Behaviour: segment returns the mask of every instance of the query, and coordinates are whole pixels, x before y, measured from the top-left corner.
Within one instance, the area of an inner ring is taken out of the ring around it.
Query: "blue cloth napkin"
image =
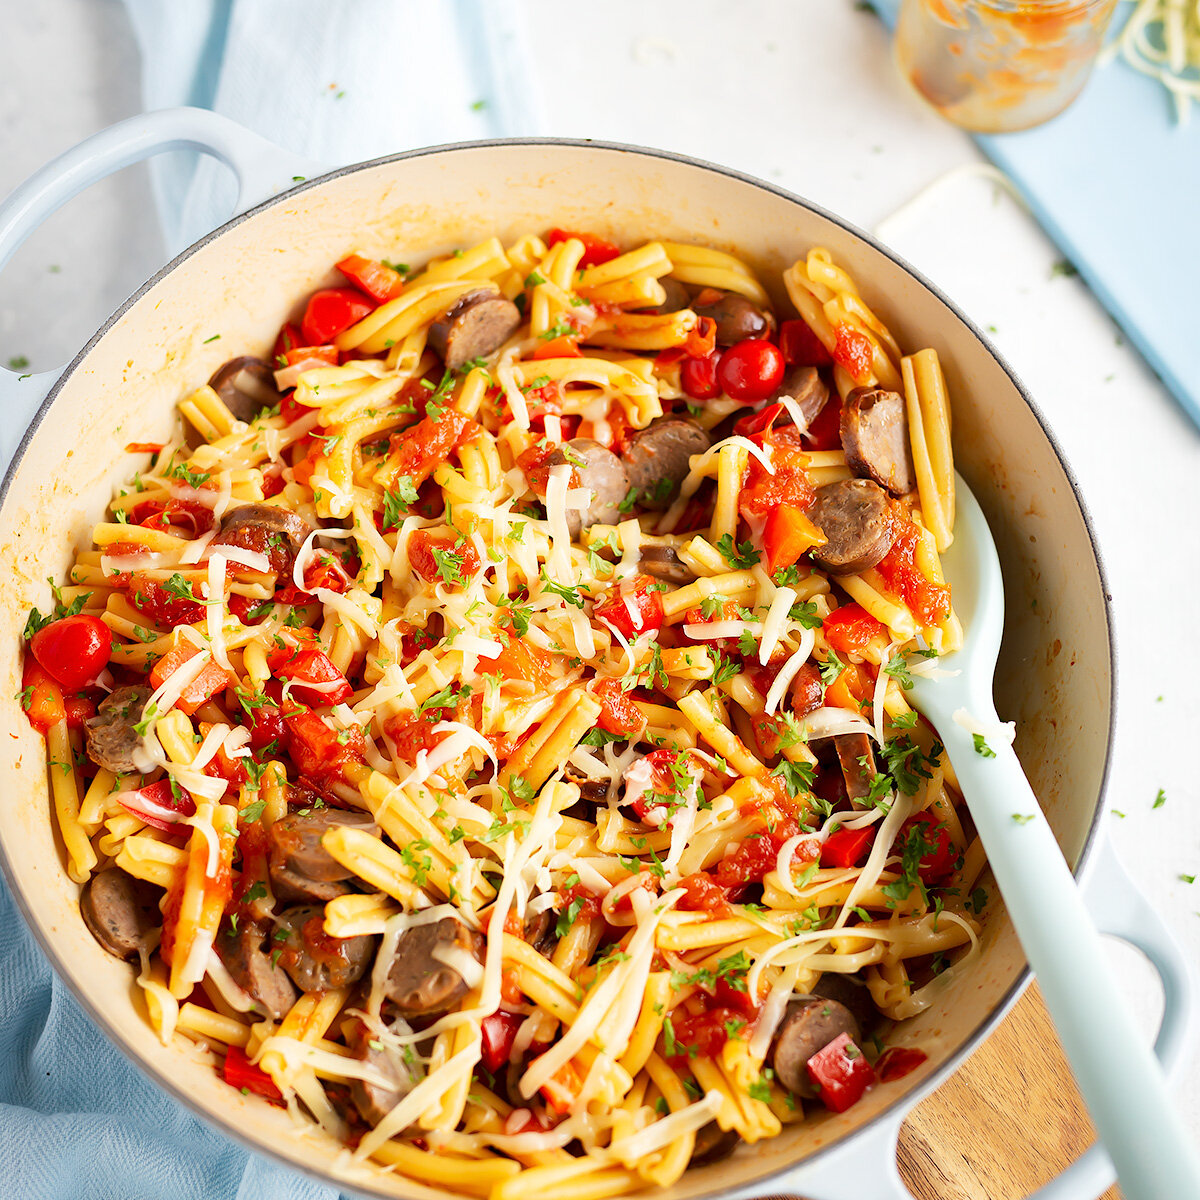
[[[143,98],[147,110],[188,103],[214,108],[291,150],[332,166],[439,142],[542,132],[532,66],[513,0],[186,0],[126,0],[143,59]],[[144,1078],[94,1026],[51,969],[28,932],[6,887],[0,882],[0,1196],[14,1200],[336,1200],[337,1192],[257,1157],[214,1131]],[[167,249],[174,255],[225,219],[233,206],[233,183],[220,165],[194,154],[174,154],[155,160],[153,182]]]

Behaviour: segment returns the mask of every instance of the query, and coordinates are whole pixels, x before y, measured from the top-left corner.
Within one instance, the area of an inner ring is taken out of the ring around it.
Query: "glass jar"
[[[1117,0],[903,0],[896,27],[895,54],[902,74],[939,113],[960,126],[977,132],[1004,132],[1030,128],[1058,114],[1080,93],[1092,67]]]

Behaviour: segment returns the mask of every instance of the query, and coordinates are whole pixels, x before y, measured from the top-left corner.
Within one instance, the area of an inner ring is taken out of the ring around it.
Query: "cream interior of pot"
[[[345,1153],[317,1130],[298,1131],[284,1112],[221,1083],[206,1052],[181,1039],[164,1048],[146,1023],[131,969],[102,952],[82,924],[53,823],[43,742],[28,726],[15,700],[21,673],[21,631],[28,607],[48,601],[47,575],[60,579],[103,511],[114,483],[129,478],[145,458],[124,453],[126,443],[166,438],[177,400],[231,356],[267,352],[281,323],[311,289],[333,280],[329,265],[350,251],[411,262],[497,234],[503,239],[553,226],[587,229],[628,244],[659,237],[708,243],[743,254],[783,301],[778,273],[814,245],[828,246],[905,348],[936,347],[952,394],[956,460],[991,520],[1004,567],[1008,623],[995,691],[1001,716],[1017,720],[1017,749],[1066,854],[1077,861],[1098,805],[1110,725],[1111,667],[1101,582],[1085,523],[1056,453],[1011,379],[969,328],[905,269],[831,220],[762,187],[687,163],[598,146],[509,146],[454,149],[358,169],[280,199],[215,236],[149,288],[106,330],[67,377],[16,464],[0,517],[5,572],[0,580],[5,722],[0,840],[10,880],[58,970],[114,1039],[160,1083],[230,1132],[311,1171],[320,1171],[378,1195],[434,1195],[416,1184],[347,1163]],[[996,1011],[1024,969],[1018,941],[1002,912],[992,911],[975,966],[894,1039],[926,1049],[929,1063],[902,1081],[877,1087],[846,1115],[808,1119],[769,1143],[684,1177],[671,1193],[680,1198],[737,1187],[781,1169],[864,1125],[952,1058]]]

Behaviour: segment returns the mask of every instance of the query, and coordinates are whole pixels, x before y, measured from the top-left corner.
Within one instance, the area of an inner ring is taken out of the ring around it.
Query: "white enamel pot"
[[[30,604],[47,605],[47,575],[59,579],[103,512],[111,487],[137,469],[125,443],[166,438],[179,397],[235,353],[264,353],[301,296],[333,279],[330,265],[351,250],[402,260],[549,226],[585,228],[622,242],[658,237],[712,244],[744,254],[767,283],[816,243],[830,248],[904,346],[938,349],[953,399],[957,463],[991,520],[1004,566],[1009,617],[996,687],[997,709],[1017,722],[1017,749],[1068,860],[1083,882],[1098,926],[1139,946],[1162,975],[1167,1005],[1156,1048],[1169,1070],[1187,1059],[1193,991],[1186,966],[1159,918],[1133,888],[1100,833],[1113,719],[1114,659],[1105,581],[1085,511],[1068,468],[1035,405],[983,335],[924,279],[865,233],[780,188],[704,163],[632,147],[555,140],[476,143],[415,151],[322,174],[221,117],[185,108],[135,118],[93,137],[42,170],[0,206],[0,267],[38,222],[89,183],[152,153],[188,146],[214,154],[239,175],[242,212],[168,265],[125,303],[65,370],[23,377],[0,372],[3,449],[13,454],[0,501],[0,699],[8,732],[1,755],[0,859],[24,916],[54,967],[104,1032],[159,1085],[216,1127],[261,1154],[372,1197],[443,1195],[395,1176],[338,1162],[341,1148],[318,1131],[298,1133],[284,1112],[222,1083],[205,1052],[184,1043],[162,1047],[147,1024],[129,968],[101,951],[83,925],[52,817],[43,744],[18,708],[23,623]],[[905,1200],[895,1163],[896,1134],[908,1109],[946,1078],[1002,1018],[1030,979],[1021,948],[1001,908],[995,905],[974,968],[896,1035],[931,1055],[916,1073],[876,1088],[844,1115],[816,1115],[771,1141],[685,1175],[669,1197],[803,1195],[813,1200]],[[1077,1200],[1098,1195],[1114,1178],[1103,1152],[1094,1148],[1037,1196]]]

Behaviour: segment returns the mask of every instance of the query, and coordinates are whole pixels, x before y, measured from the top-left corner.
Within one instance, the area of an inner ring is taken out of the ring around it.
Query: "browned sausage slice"
[[[690,296],[686,287],[680,282],[668,276],[658,278],[658,283],[664,288],[665,298],[663,302],[637,311],[645,313],[668,314],[688,308],[690,303]]]
[[[835,1000],[815,997],[799,997],[790,1003],[774,1036],[769,1054],[777,1079],[788,1090],[802,1097],[811,1098],[816,1095],[806,1070],[807,1061],[845,1031],[857,1042],[860,1036],[859,1026],[850,1011]]]
[[[788,693],[791,710],[798,717],[802,717],[822,706],[824,698],[825,689],[818,666],[812,662],[806,662],[801,666],[793,680]]]
[[[127,685],[114,690],[100,703],[96,715],[86,721],[86,750],[89,758],[99,766],[118,774],[134,773],[138,768],[133,758],[143,740],[134,727],[143,719],[143,711],[152,689],[141,685]]]
[[[824,972],[812,989],[812,994],[817,997],[836,1001],[849,1010],[863,1034],[869,1036],[872,1027],[880,1023],[881,1016],[867,986],[854,976],[839,972]]]
[[[865,732],[840,734],[833,739],[849,799],[856,804],[868,795],[877,772],[876,763],[871,739]]]
[[[828,542],[812,551],[813,560],[834,575],[858,573],[878,564],[893,546],[895,535],[887,494],[877,483],[864,479],[849,479],[827,484],[817,489],[814,503],[808,512],[809,519],[822,531]]]
[[[458,371],[474,359],[489,356],[509,339],[521,323],[521,315],[515,304],[496,292],[482,289],[467,293],[458,299],[452,307],[429,327],[428,344],[441,355],[448,369]]]
[[[235,418],[248,423],[252,422],[262,409],[272,407],[280,402],[281,396],[275,384],[273,368],[261,359],[251,356],[242,356],[225,363],[210,377],[208,384],[220,397]]]
[[[599,442],[586,438],[575,438],[555,448],[545,461],[545,468],[566,464],[573,467],[580,487],[587,489],[593,494],[587,511],[567,509],[568,528],[572,538],[578,537],[581,530],[594,524],[613,524],[621,519],[620,504],[626,497],[630,484],[625,465],[619,457]]]
[[[841,415],[840,434],[848,465],[857,475],[871,479],[898,497],[911,491],[916,487],[915,471],[911,452],[905,402],[898,393],[879,388],[859,388],[851,392],[844,402]]]
[[[469,986],[459,972],[439,958],[438,954],[456,945],[479,959],[483,940],[454,917],[445,917],[440,920],[411,927],[399,940],[386,984],[386,994],[403,1016],[433,1016],[449,1011],[465,994]]]
[[[722,1161],[730,1156],[742,1140],[735,1130],[722,1131],[717,1123],[713,1121],[701,1127],[696,1133],[694,1146],[690,1161],[691,1166],[702,1166]]]
[[[638,504],[645,508],[666,510],[678,493],[681,483],[688,473],[690,456],[707,451],[712,443],[707,431],[691,418],[671,416],[656,421],[633,437],[623,456],[631,485],[636,491]]]
[[[96,941],[108,952],[122,959],[134,958],[150,935],[161,923],[157,889],[144,881],[136,879],[117,867],[112,867],[94,874],[85,885],[80,896],[80,908],[83,919]]]
[[[380,1075],[392,1081],[392,1085],[386,1088],[374,1082],[356,1079],[351,1081],[350,1088],[351,1099],[363,1119],[373,1126],[377,1125],[413,1088],[419,1080],[415,1057],[411,1066],[400,1051],[388,1051],[382,1044],[374,1041],[365,1026],[358,1022],[355,1032],[350,1036],[349,1043],[359,1059],[366,1063]]]
[[[716,323],[716,341],[718,345],[729,346],[746,339],[766,337],[773,324],[764,312],[746,298],[734,292],[726,292],[718,299],[710,303],[692,305],[696,315],[712,318]]]
[[[281,506],[264,503],[250,503],[231,510],[223,517],[221,529],[212,544],[237,546],[267,556],[270,570],[280,576],[290,575],[296,557],[312,529],[300,515]]]
[[[277,1020],[286,1015],[298,997],[295,987],[281,966],[274,960],[267,927],[253,922],[241,922],[235,929],[227,922],[222,924],[214,943],[214,948],[231,976],[263,1012]]]
[[[353,873],[335,860],[323,846],[321,839],[330,829],[346,826],[362,829],[374,836],[379,835],[379,827],[369,814],[355,810],[324,808],[291,813],[275,822],[268,831],[269,867],[273,890],[281,899],[329,901],[347,890],[341,881],[350,879]]]
[[[798,424],[802,430],[806,430],[820,413],[829,399],[830,393],[817,368],[812,366],[794,366],[787,372],[782,383],[769,403],[779,402],[783,395],[791,398],[798,407],[804,421]]]
[[[697,577],[692,569],[686,565],[672,546],[657,544],[643,545],[640,554],[640,566],[645,573],[668,582],[684,585],[694,582]]]
[[[305,905],[285,910],[279,917],[279,928],[275,936],[275,949],[283,948],[277,960],[300,990],[306,992],[321,992],[346,987],[358,981],[370,966],[375,946],[375,938],[367,935],[339,938],[328,935],[324,928],[324,910],[323,906]]]

